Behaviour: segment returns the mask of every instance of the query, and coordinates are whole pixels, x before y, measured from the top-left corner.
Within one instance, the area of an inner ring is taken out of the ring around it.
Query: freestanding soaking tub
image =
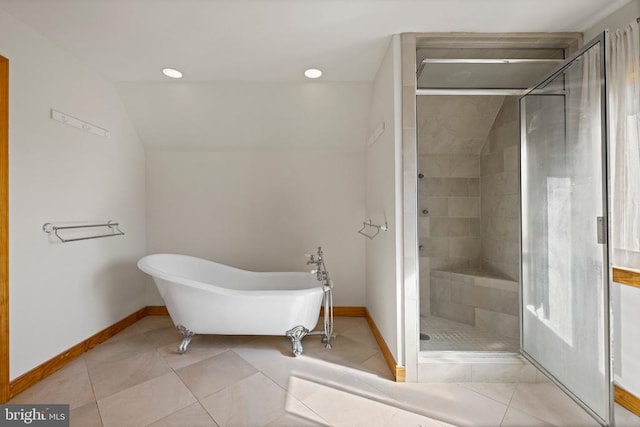
[[[308,264],[315,264],[319,269],[313,274],[298,272],[255,272],[243,270],[196,257],[173,254],[155,254],[146,256],[139,260],[138,267],[153,278],[176,328],[184,337],[177,351],[184,354],[194,334],[250,335],[287,335],[292,341],[294,355],[299,356],[303,350],[301,341],[317,324],[321,304],[325,299],[325,312],[324,331],[315,333],[323,335],[323,341],[329,349],[333,331],[331,284],[322,259],[322,250],[318,247],[318,254],[309,256]]]

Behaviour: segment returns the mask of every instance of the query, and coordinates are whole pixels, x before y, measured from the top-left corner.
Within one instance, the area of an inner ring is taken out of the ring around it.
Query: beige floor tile
[[[347,337],[352,339],[363,344],[373,348],[377,348],[378,344],[374,336],[366,323],[363,326],[361,325],[348,329],[338,334],[342,337]]]
[[[192,340],[186,352],[181,354],[177,352],[178,342],[165,345],[158,348],[157,350],[162,356],[170,367],[175,370],[188,366],[229,350],[227,340],[220,336],[214,335],[196,335]]]
[[[336,318],[337,337],[331,349],[325,349],[318,336],[308,336],[303,340],[304,352],[299,358],[292,355],[290,340],[284,337],[197,335],[184,355],[175,352],[180,338],[168,316],[151,316],[143,319],[13,399],[10,403],[70,403],[72,426],[198,426],[255,425],[284,426],[420,426],[424,427],[461,426],[582,426],[597,425],[586,413],[551,383],[529,384],[478,383],[442,384],[401,384],[394,381],[364,318]],[[639,418],[617,409],[617,425],[625,427],[640,426]],[[99,398],[96,405],[94,391]]]
[[[333,426],[383,426],[390,421],[397,412],[398,408],[369,398],[320,384],[316,384],[317,390],[304,400],[303,403]]]
[[[171,372],[171,368],[166,363],[162,357],[157,351],[152,350],[140,354],[136,354],[125,358],[109,362],[105,362],[89,368],[89,373],[95,394],[97,399],[101,399],[115,393],[138,384]]]
[[[389,395],[387,388],[395,384],[389,380],[383,379],[369,373],[352,370],[335,380],[321,379],[315,382],[320,386],[328,387],[365,398],[396,405]]]
[[[203,406],[221,427],[232,426],[246,426],[251,427],[265,425],[286,414],[287,399],[295,399],[289,395],[280,387],[261,373],[257,373],[241,380],[201,400]]]
[[[426,384],[406,383],[389,385],[387,393],[397,402],[400,408],[452,424],[462,426],[482,425],[487,426],[499,426],[508,406],[456,384],[448,383],[430,383]]]
[[[381,352],[377,352],[372,356],[361,364],[363,371],[367,372],[388,380],[395,380],[388,365],[384,357]]]
[[[284,358],[256,366],[262,373],[298,399],[303,399],[308,396],[308,388],[301,386],[294,387],[296,380],[301,379],[308,381],[318,382],[325,381],[335,381],[346,373],[345,369],[330,363],[320,360],[306,357],[303,355],[296,358]]]
[[[129,338],[133,336],[139,335],[141,332],[137,322],[130,326],[126,328],[117,334],[110,338],[105,342],[112,342],[125,338]]]
[[[163,346],[169,344],[173,343],[177,347],[182,340],[182,335],[178,331],[173,328],[160,328],[145,332],[140,334],[146,341],[150,343],[155,347]]]
[[[295,355],[292,352],[292,347],[291,340],[286,337],[281,337],[263,336],[234,346],[232,350],[253,366],[260,366],[270,362],[290,359],[294,359]],[[314,339],[318,340],[321,338],[312,336],[303,339],[303,346],[308,342]]]
[[[154,345],[144,339],[139,335],[132,335],[122,338],[111,339],[95,347],[84,354],[84,358],[89,368],[105,362],[114,361],[155,349]]]
[[[138,328],[138,330],[142,333],[158,329],[162,329],[167,328],[175,330],[175,327],[170,317],[168,316],[146,316],[135,324]]]
[[[292,376],[289,381],[287,392],[302,402],[315,393],[323,390],[332,382],[326,382],[319,379],[310,379],[299,376]]]
[[[82,357],[73,361],[64,367],[13,398],[7,403],[39,403],[62,404],[69,404],[71,409],[78,408],[96,400],[95,398],[84,359]]]
[[[146,426],[196,402],[195,398],[187,388],[173,372],[137,385],[103,399],[98,400],[98,406],[105,427],[140,426]]]
[[[278,418],[265,425],[269,427],[311,427],[330,426],[325,422],[320,422],[311,420],[298,415],[286,414]]]
[[[329,424],[317,414],[296,399],[288,398],[285,407],[285,414],[268,423],[267,426],[272,427],[278,426],[285,427],[307,427],[329,426]]]
[[[510,407],[540,419],[554,425],[561,426],[595,426],[599,425],[589,415],[554,384],[550,383],[526,384],[522,383],[517,385],[517,388],[511,401]]]
[[[232,351],[225,352],[177,370],[176,372],[180,378],[199,400],[216,392],[249,376],[254,374],[258,371],[238,355]]]
[[[81,407],[71,410],[69,418],[70,423],[70,427],[102,427],[102,423],[101,419],[96,402],[91,402]]]
[[[141,319],[132,325],[126,328],[115,336],[110,339],[110,341],[130,337],[134,335],[144,334],[144,333],[158,329],[171,329],[176,330],[169,316],[148,316]]]
[[[326,349],[323,343],[318,339],[303,341],[304,351],[304,355],[322,360],[329,361],[338,365],[354,368],[361,367],[361,364],[378,352],[380,348],[365,345],[346,336],[338,335],[337,339],[333,341],[331,349]]]
[[[263,338],[266,336],[254,335],[233,335],[211,334],[196,334],[193,339],[191,343],[195,343],[196,338],[201,339],[212,339],[216,340],[219,344],[223,344],[231,349],[237,346],[242,346],[247,344],[247,343],[257,339]],[[191,347],[190,343],[189,350]]]
[[[517,386],[515,383],[459,383],[461,386],[490,398],[506,405],[509,404]]]
[[[334,317],[334,333],[339,334],[350,329],[355,328],[369,329],[368,324],[365,317]],[[323,320],[321,316],[319,323],[321,326]]]
[[[154,423],[149,425],[149,427],[217,427],[217,425],[199,402],[175,412],[168,416],[159,420]]]
[[[500,427],[547,427],[553,425],[534,417],[517,410],[517,409],[510,407],[507,411],[503,420]]]
[[[441,421],[432,419],[421,415],[406,411],[398,410],[392,418],[385,425],[385,427],[405,427],[409,426],[424,427],[454,427],[453,425],[445,423]]]

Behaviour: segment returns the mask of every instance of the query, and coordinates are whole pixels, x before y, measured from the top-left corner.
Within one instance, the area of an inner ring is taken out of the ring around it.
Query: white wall
[[[303,254],[313,253],[318,246],[323,246],[328,269],[334,281],[334,304],[339,305],[364,305],[364,242],[356,232],[364,214],[363,153],[283,151],[277,152],[200,152],[148,151],[147,156],[147,209],[148,249],[149,253],[164,252],[188,254],[255,271],[310,271]],[[160,304],[162,300],[157,295],[152,303]]]
[[[311,81],[306,82],[121,82],[117,85],[147,152],[147,212],[148,252],[173,252],[189,254],[255,271],[309,271],[303,254],[314,252],[317,246],[323,246],[329,270],[335,283],[335,305],[365,305],[364,256],[364,241],[356,232],[364,217],[364,145],[371,83]],[[150,304],[162,304],[158,294],[151,286]]]
[[[135,263],[145,250],[145,214],[144,153],[115,88],[95,72],[4,12],[0,10],[0,54],[10,59],[9,181],[10,300],[10,375],[13,379],[144,306],[144,280]],[[41,228],[44,222],[99,221],[110,219],[119,221],[125,236],[62,244],[50,241]],[[102,138],[49,119],[51,107],[109,129],[111,137]]]
[[[612,282],[612,293],[614,342],[614,375],[615,383],[619,385],[640,398],[640,341],[638,337],[637,327],[640,323],[640,289]],[[586,30],[584,40],[588,41],[605,29],[615,31],[640,16],[640,0],[634,0]],[[621,264],[614,254],[612,264],[617,265]]]
[[[366,240],[366,256],[367,308],[397,362],[401,363],[400,357],[401,353],[401,323],[399,319],[402,281],[398,275],[402,268],[398,266],[400,252],[397,247],[397,239],[401,238],[396,212],[397,203],[395,194],[402,194],[398,175],[401,171],[397,164],[400,139],[396,132],[400,126],[398,120],[399,106],[396,101],[396,80],[400,78],[395,71],[394,56],[397,47],[392,40],[374,80],[368,125],[369,136],[384,122],[385,132],[371,145],[366,147],[366,217],[371,218],[373,223],[382,224],[386,220],[389,226],[389,231],[380,233],[372,240]]]
[[[185,151],[207,151],[306,150],[363,151],[371,82],[341,82],[310,80],[303,82],[211,81],[203,82],[183,81],[159,82],[118,82],[117,86],[143,143],[147,149]]]

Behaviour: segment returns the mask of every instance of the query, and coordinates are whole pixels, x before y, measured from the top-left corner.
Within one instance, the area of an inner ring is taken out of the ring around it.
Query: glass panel
[[[458,89],[462,88],[475,89],[527,89],[536,83],[540,77],[553,71],[563,60],[546,59],[536,60],[508,59],[490,60],[476,59],[464,60],[454,59],[450,60],[438,59],[431,60],[445,62],[424,62],[418,75],[417,84],[418,89]]]
[[[533,358],[597,415],[605,421],[609,419],[610,402],[607,292],[607,253],[604,245],[598,243],[597,217],[604,217],[606,210],[603,183],[603,122],[604,110],[601,42],[597,42],[554,77],[520,99],[522,135],[522,221],[523,351]]]

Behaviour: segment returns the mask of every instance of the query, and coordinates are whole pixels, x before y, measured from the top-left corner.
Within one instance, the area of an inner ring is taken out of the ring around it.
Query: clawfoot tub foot
[[[185,353],[189,344],[195,333],[189,330],[185,327],[182,325],[177,325],[176,328],[178,332],[182,334],[183,338],[183,339],[179,346],[178,347],[177,351],[180,355],[181,354]]]
[[[302,354],[303,348],[301,341],[310,331],[303,326],[299,325],[286,332],[286,336],[290,338],[292,342],[292,351],[296,357]]]

